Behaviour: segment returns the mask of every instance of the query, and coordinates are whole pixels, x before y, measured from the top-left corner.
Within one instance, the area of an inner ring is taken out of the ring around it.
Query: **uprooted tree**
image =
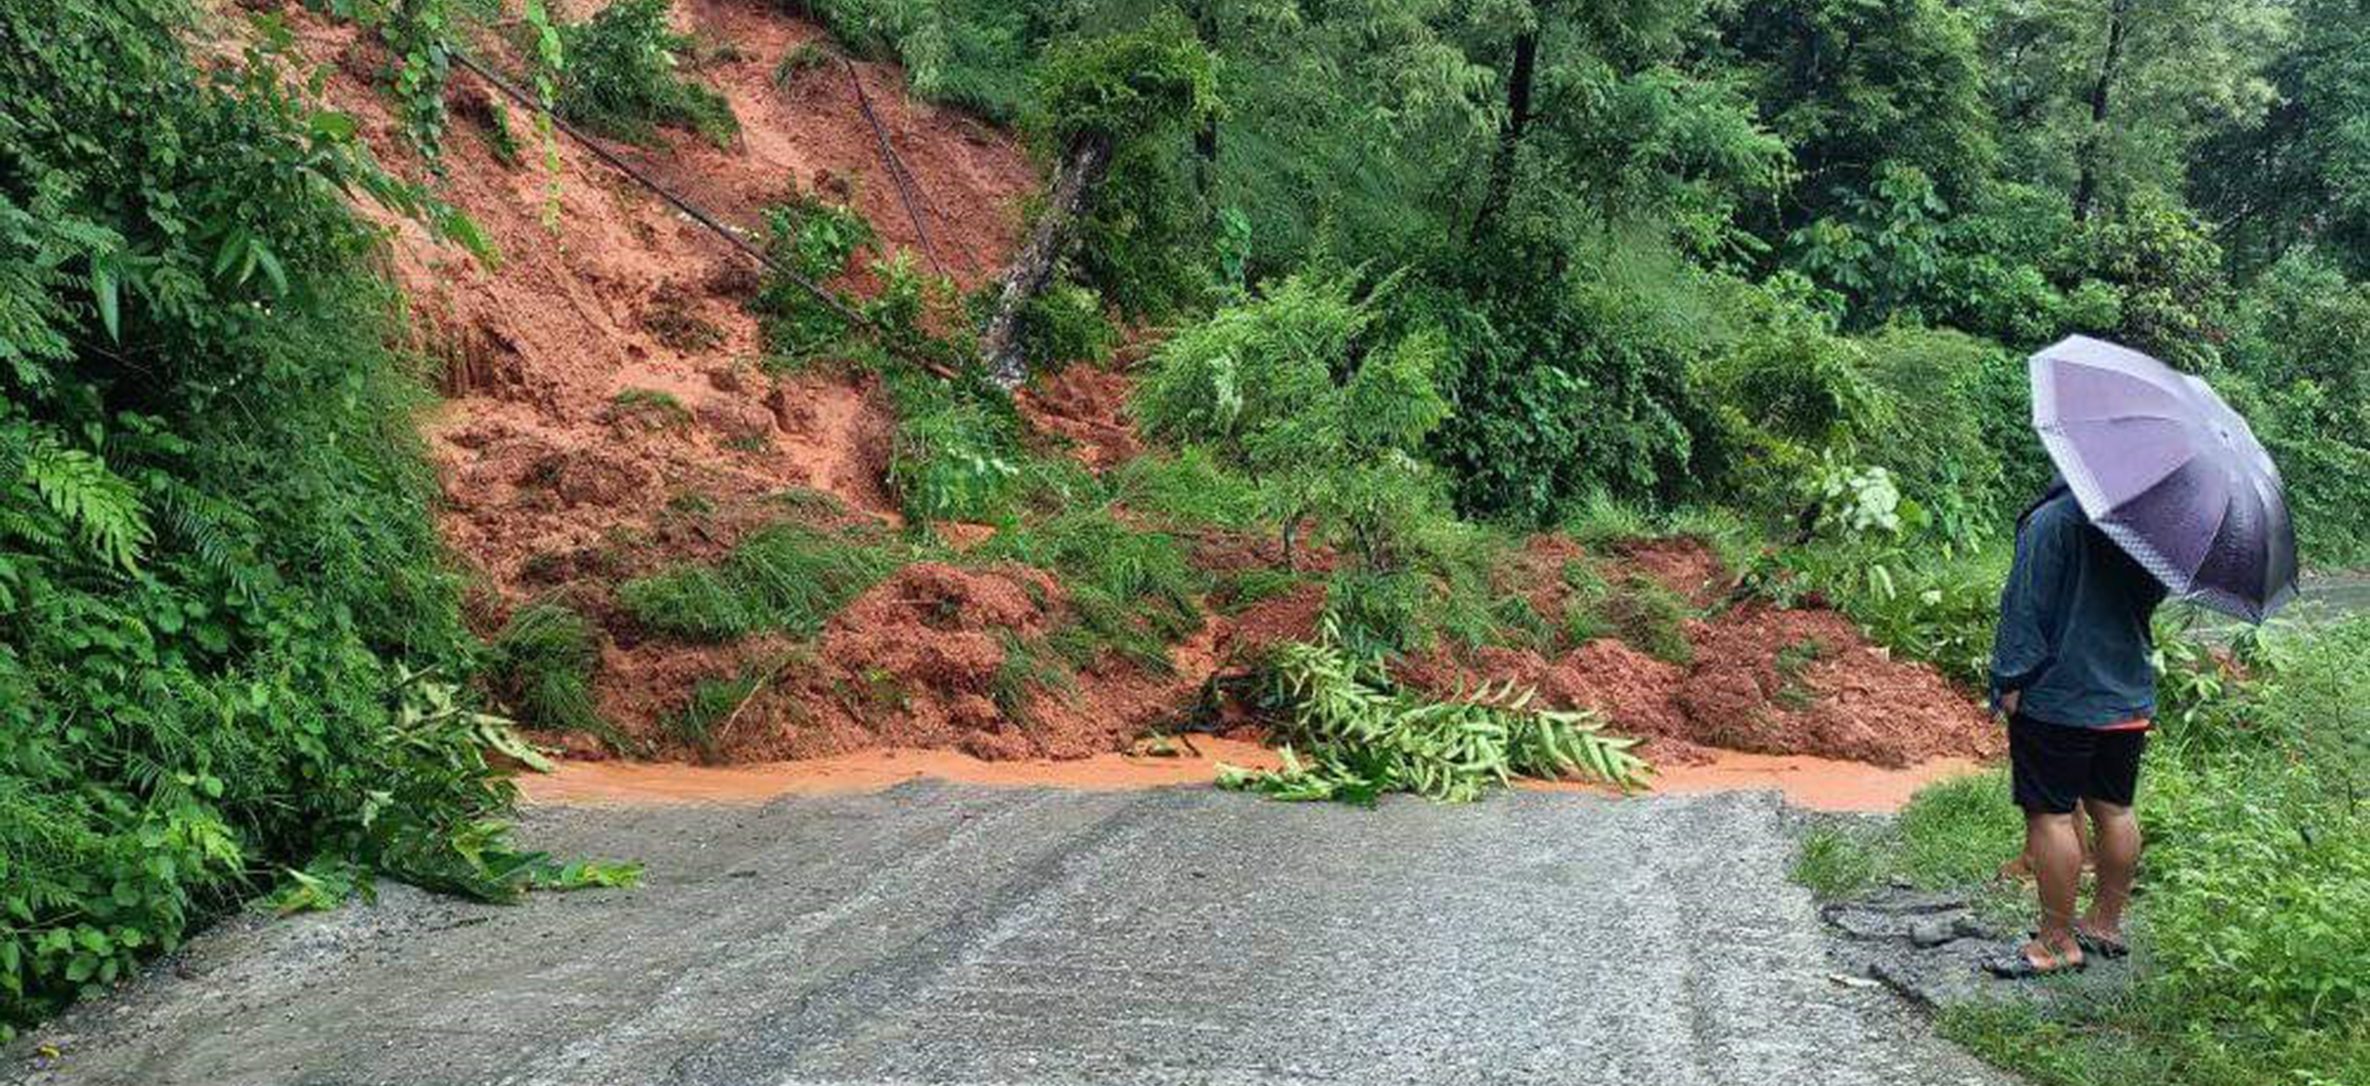
[[[1213,59],[1182,20],[1170,17],[1131,32],[1082,40],[1055,48],[1046,59],[1039,78],[1044,130],[1052,148],[1055,167],[1046,202],[1004,277],[997,301],[980,336],[981,359],[990,377],[1005,389],[1017,388],[1028,377],[1022,326],[1027,305],[1051,284],[1063,259],[1101,203],[1111,198],[1107,181],[1128,174],[1127,163],[1184,138],[1216,112]]]

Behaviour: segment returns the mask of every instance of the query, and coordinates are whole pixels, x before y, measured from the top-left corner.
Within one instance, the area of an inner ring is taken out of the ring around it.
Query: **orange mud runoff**
[[[1105,791],[1209,785],[1220,763],[1269,769],[1281,763],[1275,751],[1248,741],[1196,735],[1189,750],[1180,740],[1170,740],[1171,754],[1113,752],[1069,760],[986,760],[944,750],[880,749],[806,760],[721,766],[613,761],[563,761],[553,774],[520,774],[517,780],[528,803],[626,805],[685,803],[752,804],[780,797],[872,792],[924,778],[995,787],[1045,787]],[[1807,756],[1714,751],[1709,762],[1669,767],[1656,774],[1651,791],[1666,794],[1775,789],[1797,806],[1826,811],[1888,811],[1898,809],[1920,786],[1978,768],[1970,759],[1939,758],[1899,770]],[[1602,786],[1575,782],[1523,782],[1520,788],[1606,792]]]

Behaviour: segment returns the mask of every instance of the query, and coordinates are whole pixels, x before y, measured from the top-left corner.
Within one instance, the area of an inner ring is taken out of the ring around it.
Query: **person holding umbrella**
[[[2257,623],[2294,596],[2297,564],[2293,531],[2277,470],[2246,424],[2205,384],[2135,351],[2076,335],[2033,355],[2029,363],[2035,427],[2059,476],[2019,519],[2015,555],[2002,597],[1992,661],[1992,704],[2008,718],[2012,794],[2026,821],[2025,859],[2035,878],[2041,914],[2033,939],[1982,964],[1996,976],[2022,978],[2082,969],[2092,954],[2110,958],[2124,954],[2123,918],[2140,858],[2141,834],[2134,811],[2139,767],[2156,707],[2151,616],[2173,594]],[[2076,916],[2084,850],[2076,809],[2095,826],[2096,887],[2089,910]]]

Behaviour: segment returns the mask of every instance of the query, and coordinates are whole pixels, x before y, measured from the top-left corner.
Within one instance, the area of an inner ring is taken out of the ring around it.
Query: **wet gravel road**
[[[470,1084],[1181,1083],[1976,1084],[2006,1081],[1943,1042],[1889,993],[1835,983],[1810,895],[1787,881],[1790,817],[1770,793],[1617,800],[1576,794],[1510,794],[1461,808],[1393,801],[1376,810],[1288,805],[1200,789],[1100,794],[922,784],[874,795],[781,800],[763,807],[541,808],[527,813],[526,836],[565,853],[639,857],[650,865],[644,887],[547,896],[510,908],[470,905],[391,886],[378,904],[278,922],[247,918],[220,927],[118,995],[91,1002],[10,1050],[0,1080],[46,1084]]]

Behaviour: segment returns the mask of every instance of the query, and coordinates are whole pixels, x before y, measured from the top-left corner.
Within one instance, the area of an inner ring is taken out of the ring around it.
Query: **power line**
[[[886,332],[878,323],[842,302],[835,294],[798,273],[692,202],[653,179],[569,123],[543,103],[502,78],[456,47],[451,49],[451,58],[516,102],[548,119],[556,128],[605,163],[663,199],[702,226],[726,240],[734,248],[804,290],[840,318],[878,334]],[[941,377],[953,380],[958,376],[939,362],[912,354],[895,345],[891,338],[882,334],[877,341],[885,349]]]
[[[842,65],[854,89],[861,112],[875,135],[885,166],[897,191],[898,196],[911,221],[924,252],[938,273],[943,276],[947,272],[931,241],[922,217],[917,208],[905,169],[872,107],[868,95],[852,62],[842,56]]]

